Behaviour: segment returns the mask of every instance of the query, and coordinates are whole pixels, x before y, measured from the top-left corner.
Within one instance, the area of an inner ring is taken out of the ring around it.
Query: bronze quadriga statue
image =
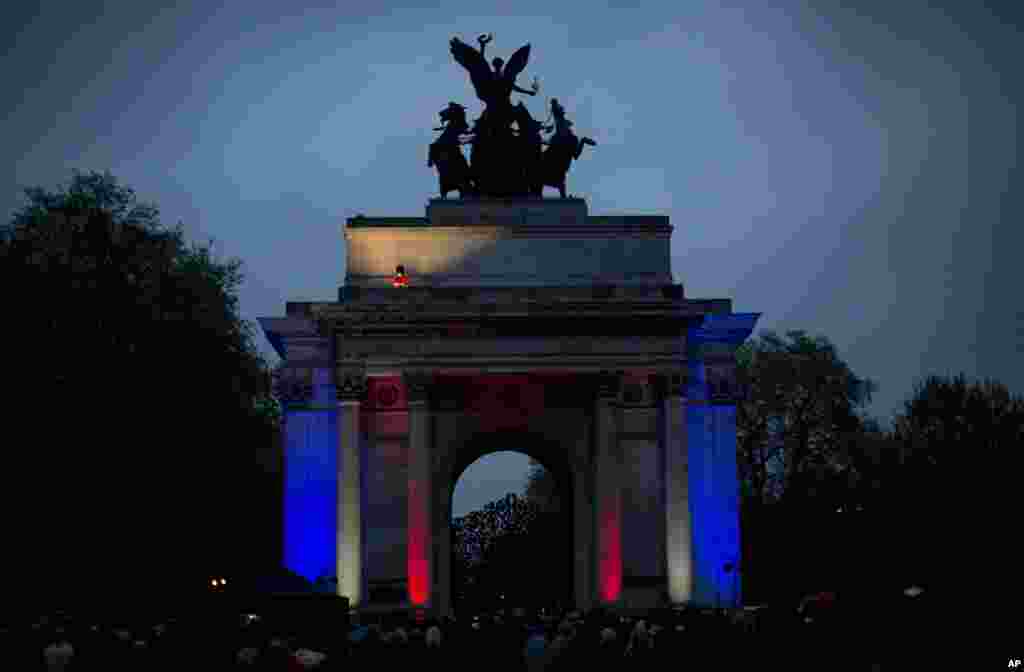
[[[515,80],[528,64],[530,45],[526,44],[514,53],[507,64],[498,57],[488,64],[485,57],[486,46],[493,38],[492,34],[478,37],[479,51],[454,37],[450,42],[451,54],[468,72],[477,95],[486,108],[470,130],[465,115],[465,108],[453,102],[441,113],[442,135],[431,145],[428,166],[438,169],[441,197],[445,199],[450,191],[459,190],[460,197],[475,196],[488,198],[541,197],[545,185],[557,188],[562,198],[566,197],[565,179],[572,161],[579,158],[585,146],[597,144],[589,138],[578,139],[571,130],[572,124],[565,116],[565,111],[555,98],[551,102],[552,126],[535,121],[522,101],[513,107],[509,98],[513,92],[529,95],[537,95],[539,85],[535,79],[532,89],[519,88]],[[466,162],[460,146],[471,143],[470,161]],[[549,140],[543,140],[542,132],[553,133]]]

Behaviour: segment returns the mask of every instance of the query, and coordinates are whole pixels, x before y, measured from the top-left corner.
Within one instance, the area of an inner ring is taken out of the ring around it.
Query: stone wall
[[[389,287],[396,266],[404,265],[411,285],[440,287],[507,286],[577,286],[599,284],[642,285],[664,285],[672,283],[669,246],[672,228],[665,216],[587,217],[584,202],[570,199],[565,201],[494,203],[470,202],[431,202],[426,219],[351,218],[345,228],[346,258],[346,287]]]

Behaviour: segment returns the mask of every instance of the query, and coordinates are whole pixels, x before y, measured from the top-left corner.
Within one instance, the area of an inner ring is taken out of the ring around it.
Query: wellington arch
[[[449,517],[453,480],[476,458],[517,436],[563,476],[572,499],[573,599],[577,606],[740,605],[742,583],[734,570],[740,554],[735,422],[735,349],[752,333],[758,313],[733,313],[730,299],[691,299],[673,279],[670,257],[671,224],[665,216],[592,216],[583,198],[550,199],[433,199],[422,217],[354,217],[342,227],[347,273],[337,301],[287,303],[284,317],[260,318],[261,326],[283,361],[279,394],[285,404],[284,558],[288,568],[309,578],[336,574],[339,592],[360,608],[419,608],[443,615],[451,611]],[[394,282],[398,265],[404,266],[404,281]]]

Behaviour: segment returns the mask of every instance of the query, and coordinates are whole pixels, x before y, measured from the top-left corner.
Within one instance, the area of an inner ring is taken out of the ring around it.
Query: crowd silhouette
[[[735,609],[666,608],[644,612],[527,610],[513,608],[433,620],[402,612],[380,615],[352,614],[350,622],[312,628],[226,607],[211,609],[200,606],[161,617],[98,618],[97,613],[60,611],[4,622],[0,631],[8,670],[128,670],[237,669],[288,671],[375,669],[476,670],[484,666],[492,672],[542,672],[653,669],[672,664],[698,669],[747,669],[781,664],[786,669],[878,670],[887,669],[918,669],[907,661],[922,662],[911,641],[914,626],[928,610],[921,588],[913,587],[890,604],[875,606],[873,615],[849,608],[834,593],[815,594],[785,608],[764,606]]]

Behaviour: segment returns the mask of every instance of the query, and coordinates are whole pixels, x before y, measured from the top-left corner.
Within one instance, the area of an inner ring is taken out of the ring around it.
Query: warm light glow
[[[426,512],[420,501],[428,495],[417,480],[410,478],[408,484],[408,505],[407,575],[409,599],[413,605],[425,605],[429,598],[429,561],[428,554],[430,547],[429,530]]]
[[[408,277],[405,272],[405,269],[403,265],[398,265],[394,276],[392,282],[393,287],[406,287],[408,284]]]
[[[338,451],[341,465],[337,503],[337,549],[336,558],[337,594],[347,597],[353,606],[361,605],[363,576],[362,555],[362,530],[359,434],[360,411],[358,403],[342,402],[339,407],[338,420]]]
[[[622,580],[621,516],[621,506],[620,497],[613,495],[608,495],[601,501],[600,526],[600,549],[599,582],[601,600],[605,602],[616,602],[621,594]]]
[[[693,600],[693,574],[694,554],[690,503],[697,494],[695,487],[703,487],[705,482],[695,464],[691,462],[691,447],[702,445],[705,428],[701,404],[687,404],[685,410],[681,399],[675,398],[665,405],[665,455],[666,493],[665,512],[666,534],[666,562],[669,598],[673,604],[691,604]],[[703,375],[703,368],[690,372],[691,385]],[[690,391],[691,399],[696,396]]]
[[[409,420],[409,441],[407,495],[407,585],[409,601],[415,606],[429,606],[432,594],[433,562],[433,537],[430,517],[432,492],[431,487],[431,462],[428,417],[423,401],[410,405]]]

